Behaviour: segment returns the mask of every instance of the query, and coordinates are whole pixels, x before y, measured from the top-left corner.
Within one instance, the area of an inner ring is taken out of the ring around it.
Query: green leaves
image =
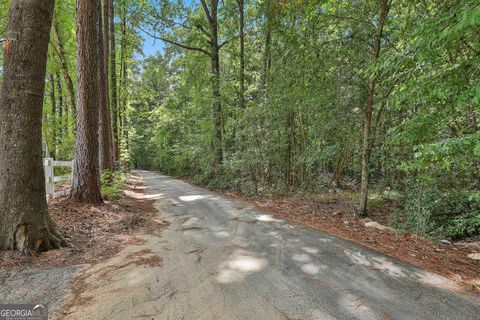
[[[476,157],[480,156],[480,132],[476,132],[476,133],[458,138],[450,138],[426,145],[420,145],[413,148],[414,150],[413,159],[407,162],[403,162],[400,166],[401,169],[408,171],[442,170],[448,171],[451,170],[458,170],[468,168],[472,163]]]
[[[412,229],[425,234],[444,224],[435,222],[435,213],[453,211],[459,214],[474,206],[466,199],[477,190],[480,150],[479,124],[480,116],[480,62],[478,43],[479,8],[475,0],[447,1],[395,1],[383,30],[381,58],[373,64],[371,55],[378,12],[378,1],[300,1],[283,3],[276,1],[249,2],[245,10],[246,105],[239,109],[239,73],[238,8],[235,2],[223,2],[219,12],[220,37],[232,39],[221,51],[222,130],[225,138],[223,148],[226,162],[216,171],[211,168],[212,158],[211,147],[213,134],[210,62],[202,54],[170,48],[160,56],[147,58],[136,73],[131,98],[132,160],[136,163],[161,169],[170,174],[187,175],[202,183],[249,192],[281,192],[291,187],[300,191],[317,190],[332,183],[332,178],[351,182],[354,188],[360,177],[361,139],[368,78],[375,77],[376,83],[372,120],[370,171],[374,182],[401,190],[404,196],[399,200],[404,206]],[[157,13],[169,35],[199,46],[207,46],[204,34],[194,25],[206,23],[200,7],[193,5],[185,11],[169,0]],[[165,22],[175,16],[193,29]],[[416,197],[424,188],[433,192]],[[457,198],[463,199],[460,204],[448,204]],[[461,217],[459,227],[468,218]],[[268,27],[267,18],[274,22]]]

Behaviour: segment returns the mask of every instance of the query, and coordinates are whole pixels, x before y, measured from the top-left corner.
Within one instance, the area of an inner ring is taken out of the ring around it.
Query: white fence
[[[71,181],[72,177],[73,169],[73,161],[57,161],[52,158],[44,158],[45,183],[47,199],[57,198],[55,197],[65,196],[69,194],[71,188],[64,189],[60,191],[55,192],[55,188],[54,187],[56,182],[62,182]],[[66,167],[71,168],[71,173],[68,175],[59,176],[55,176],[54,171],[54,167]]]

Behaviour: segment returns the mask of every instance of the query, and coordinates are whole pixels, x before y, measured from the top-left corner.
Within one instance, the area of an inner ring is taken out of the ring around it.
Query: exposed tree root
[[[36,255],[43,252],[70,246],[64,238],[58,231],[52,220],[47,216],[45,226],[40,228],[35,228],[29,224],[21,224],[17,226],[14,236],[14,249],[19,251],[24,255]]]

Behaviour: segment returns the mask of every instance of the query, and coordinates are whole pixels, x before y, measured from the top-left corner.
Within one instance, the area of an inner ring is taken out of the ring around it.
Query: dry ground
[[[121,199],[113,201],[106,201],[101,205],[77,204],[66,198],[55,199],[49,203],[49,212],[61,232],[72,247],[45,252],[37,256],[23,256],[17,251],[0,252],[0,271],[19,267],[33,269],[46,269],[52,267],[58,267],[100,262],[114,255],[127,245],[135,241],[135,235],[157,229],[167,223],[159,220],[157,212],[153,206],[154,200],[142,199],[144,187],[138,177],[131,175],[127,181],[125,194]]]

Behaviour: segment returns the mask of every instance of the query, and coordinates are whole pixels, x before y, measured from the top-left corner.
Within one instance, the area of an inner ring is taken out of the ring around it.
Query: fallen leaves
[[[112,256],[128,244],[137,241],[135,236],[139,233],[158,229],[167,224],[159,218],[158,213],[153,206],[154,200],[142,199],[144,188],[138,188],[138,180],[132,177],[127,185],[130,192],[134,189],[135,197],[126,196],[115,202],[106,201],[101,205],[79,204],[64,198],[54,200],[49,203],[49,211],[52,218],[59,228],[61,233],[71,245],[71,247],[48,251],[36,257],[28,256],[22,256],[16,251],[0,252],[0,270],[21,266],[41,268],[99,262]],[[146,263],[155,264],[159,262],[154,259],[151,261],[147,259]]]

